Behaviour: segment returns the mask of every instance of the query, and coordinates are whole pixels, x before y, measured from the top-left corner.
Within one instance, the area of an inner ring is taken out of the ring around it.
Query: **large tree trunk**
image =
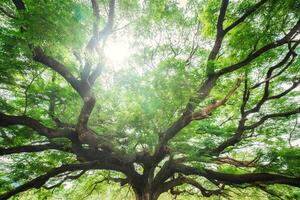
[[[157,200],[159,196],[158,194],[154,192],[149,189],[144,189],[138,188],[140,189],[134,189],[136,200]]]
[[[136,200],[157,200],[158,198],[158,196],[153,194],[153,193],[146,191],[145,192],[139,193],[136,192],[135,194]]]

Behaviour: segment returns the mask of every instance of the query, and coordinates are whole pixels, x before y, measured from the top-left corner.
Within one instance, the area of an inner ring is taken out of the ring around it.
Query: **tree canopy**
[[[290,0],[129,0],[2,0],[0,6],[0,199],[96,199],[107,196],[117,199],[153,200],[162,199],[300,199],[300,147],[299,106],[300,61],[298,57],[300,38],[300,0]]]

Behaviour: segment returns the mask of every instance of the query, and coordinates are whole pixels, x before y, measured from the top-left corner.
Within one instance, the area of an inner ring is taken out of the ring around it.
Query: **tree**
[[[116,1],[101,1],[14,0],[1,2],[0,70],[1,90],[0,111],[1,141],[0,154],[2,158],[0,199],[6,199],[31,189],[62,187],[65,181],[91,177],[95,171],[106,171],[105,180],[131,186],[137,200],[154,200],[167,191],[174,196],[188,194],[229,198],[236,188],[256,188],[276,198],[295,198],[300,187],[299,148],[295,145],[298,135],[297,115],[300,111],[299,102],[299,61],[300,3],[295,0],[278,1],[274,0],[213,1],[136,1],[132,0]],[[128,40],[134,52],[127,63],[112,64],[104,50],[110,46],[110,41],[118,37]],[[281,188],[287,188],[295,193],[284,193]],[[115,65],[125,65],[118,71]]]

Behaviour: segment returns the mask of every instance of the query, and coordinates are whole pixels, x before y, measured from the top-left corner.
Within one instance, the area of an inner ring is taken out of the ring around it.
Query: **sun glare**
[[[125,65],[129,57],[132,53],[132,51],[130,47],[128,42],[116,40],[110,40],[109,42],[108,40],[104,48],[104,54],[108,62],[112,64],[112,66],[113,64],[115,69],[119,69],[125,66],[122,65]]]

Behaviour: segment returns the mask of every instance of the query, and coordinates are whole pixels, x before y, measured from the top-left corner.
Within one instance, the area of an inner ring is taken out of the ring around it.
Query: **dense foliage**
[[[300,38],[300,0],[146,0],[2,0],[0,4],[0,189],[0,199],[97,199],[101,198],[149,200],[164,199],[300,199],[300,147],[299,106],[300,61],[298,57]]]

